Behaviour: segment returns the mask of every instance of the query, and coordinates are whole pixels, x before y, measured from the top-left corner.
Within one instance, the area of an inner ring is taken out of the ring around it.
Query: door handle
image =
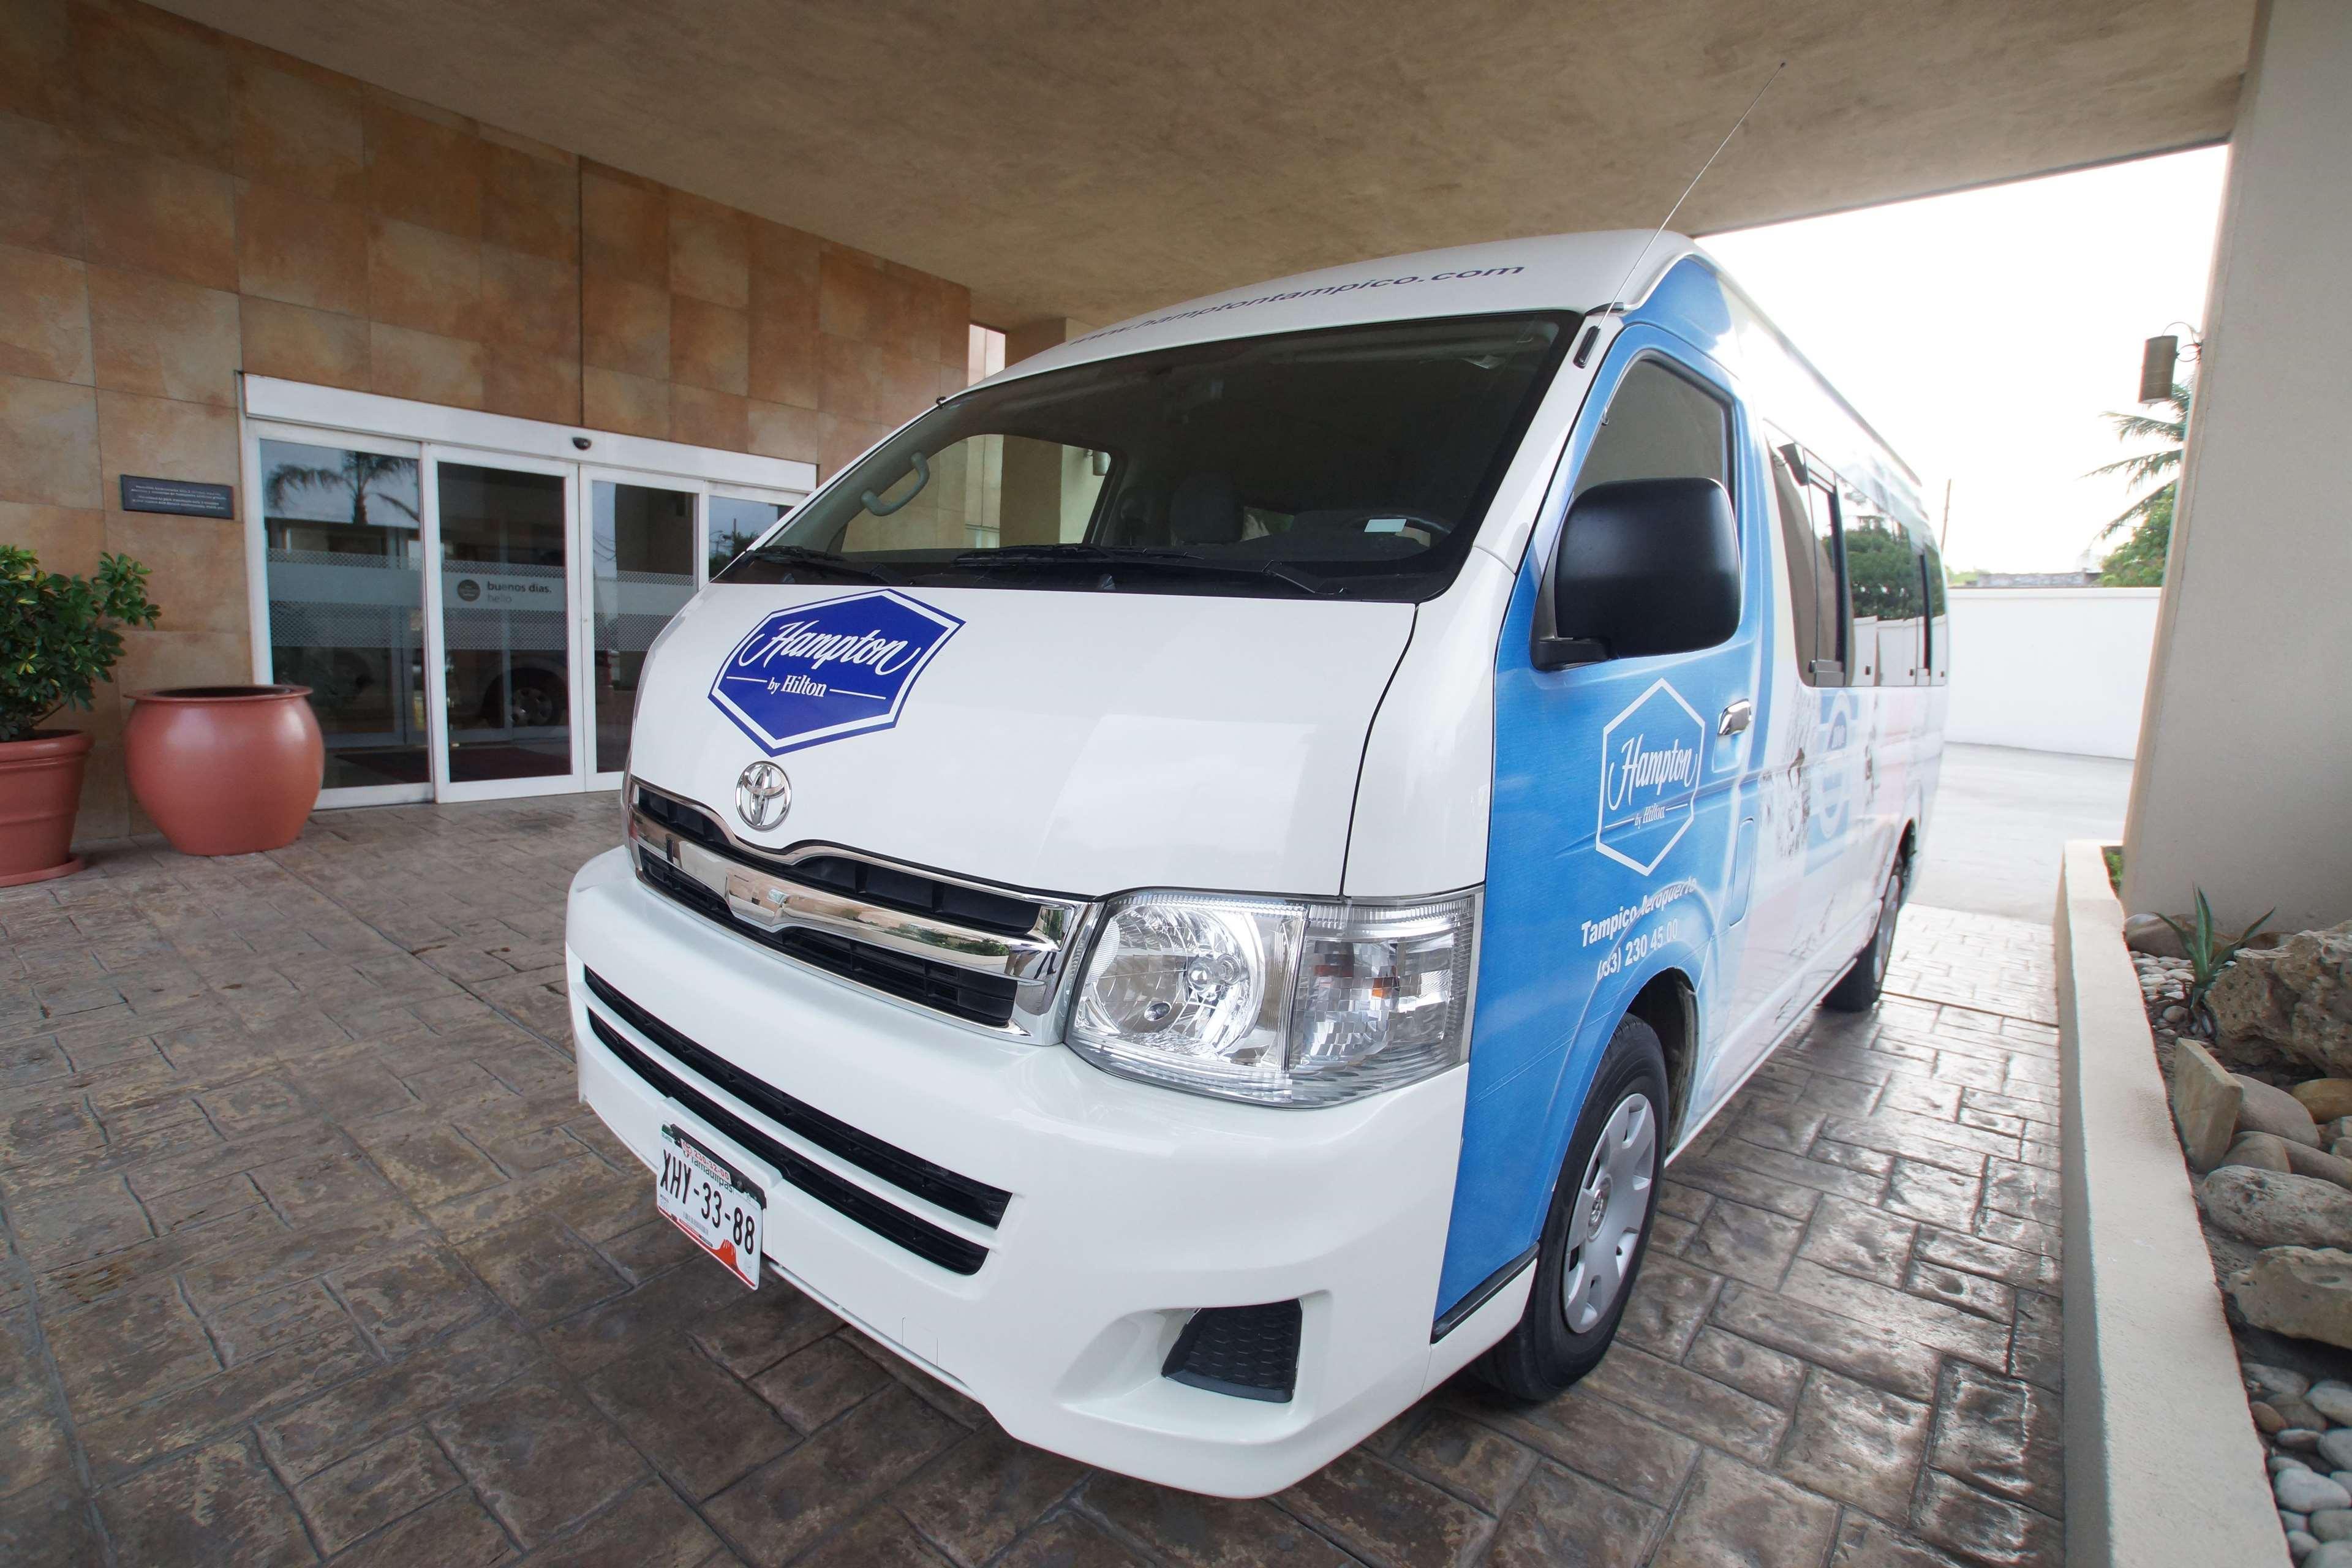
[[[1752,700],[1746,699],[1738,699],[1727,705],[1721,711],[1718,721],[1718,736],[1729,737],[1748,731],[1752,722],[1754,710]]]

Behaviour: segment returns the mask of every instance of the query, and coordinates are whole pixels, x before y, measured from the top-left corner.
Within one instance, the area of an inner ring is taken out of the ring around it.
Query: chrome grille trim
[[[1011,1020],[1002,1026],[954,1016],[779,952],[773,956],[887,1001],[979,1033],[1042,1044],[1055,1043],[1060,1036],[1063,980],[1092,925],[1099,905],[970,879],[829,844],[806,844],[781,852],[744,844],[714,809],[633,778],[626,780],[627,833],[631,847],[656,858],[721,900],[732,920],[757,932],[802,929],[1016,984]],[[1036,906],[1037,916],[1028,931],[1015,934],[873,902],[792,876],[794,865],[824,858],[845,860]],[[640,792],[695,814],[719,829],[729,847],[723,853],[680,833],[641,809]]]

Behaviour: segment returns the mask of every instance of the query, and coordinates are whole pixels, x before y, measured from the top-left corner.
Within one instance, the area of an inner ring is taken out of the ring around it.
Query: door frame
[[[428,782],[413,784],[353,787],[322,792],[320,809],[435,801],[484,800],[616,788],[622,773],[594,772],[593,694],[582,668],[593,651],[593,581],[586,567],[592,531],[592,485],[597,479],[689,493],[695,497],[693,556],[696,590],[708,584],[709,498],[716,495],[796,507],[817,484],[814,464],[458,408],[263,376],[241,374],[238,411],[251,665],[257,684],[273,679],[266,529],[259,447],[263,438],[415,458],[419,461],[422,637],[425,660]],[[563,475],[566,483],[568,702],[572,730],[572,765],[567,773],[528,779],[454,783],[448,778],[437,468],[443,459],[469,465]]]
[[[600,482],[672,491],[691,496],[693,592],[698,592],[707,581],[709,481],[586,462],[579,463],[574,501],[574,548],[579,559],[591,569],[581,571],[574,637],[581,652],[573,661],[574,687],[587,710],[588,721],[580,755],[583,789],[620,789],[626,769],[600,772],[596,769],[593,678],[594,646],[594,582],[592,559],[594,529],[593,486]]]
[[[578,792],[584,787],[581,721],[583,712],[581,575],[576,567],[578,464],[426,444],[424,449],[425,579],[427,709],[432,723],[431,771],[435,801],[444,803],[507,799],[527,795]],[[567,765],[562,772],[510,779],[455,781],[450,773],[451,726],[449,721],[439,484],[439,468],[443,462],[517,473],[530,473],[558,478],[564,489],[561,508],[565,545],[565,600],[561,621],[565,632]]]
[[[245,537],[252,679],[257,684],[272,684],[275,676],[268,573],[267,511],[262,492],[264,479],[259,447],[267,440],[402,457],[417,461],[421,489],[423,481],[422,443],[411,439],[249,418],[240,421],[241,482],[247,522]],[[320,809],[430,802],[434,788],[429,772],[425,779],[414,784],[353,786],[321,791]],[[429,696],[425,703],[424,737],[429,770],[435,720]],[[420,493],[419,541],[420,621],[422,616],[423,498]],[[429,684],[430,652],[423,654]]]

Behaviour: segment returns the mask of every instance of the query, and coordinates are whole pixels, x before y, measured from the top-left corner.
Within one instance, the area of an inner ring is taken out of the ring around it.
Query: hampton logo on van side
[[[1645,876],[1651,874],[1693,823],[1706,729],[1698,715],[1668,682],[1660,679],[1604,727],[1601,736],[1601,798],[1595,844],[1600,853]]]
[[[884,590],[794,606],[768,615],[734,647],[709,689],[710,700],[771,755],[894,726],[917,677],[963,621],[895,592]]]

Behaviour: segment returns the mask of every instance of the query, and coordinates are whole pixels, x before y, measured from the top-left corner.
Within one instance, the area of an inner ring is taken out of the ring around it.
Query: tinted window
[[[1580,494],[1598,484],[1641,479],[1704,477],[1729,487],[1727,421],[1724,404],[1695,383],[1654,358],[1640,360],[1624,374],[1578,474],[1575,489]]]
[[[1549,315],[1398,322],[1218,342],[1135,355],[1008,381],[954,397],[894,435],[725,571],[725,582],[849,580],[962,586],[1419,600],[1441,593],[1466,555],[1486,506],[1573,331],[1576,317]]]
[[[1927,647],[1924,669],[1931,673],[1933,684],[1944,684],[1949,676],[1949,621],[1946,595],[1946,581],[1938,546],[1934,537],[1921,531],[1921,552]]]
[[[1785,447],[1776,446],[1772,455],[1775,510],[1781,532],[1790,579],[1793,643],[1800,676],[1810,686],[1845,685],[1846,617],[1841,582],[1837,518],[1829,496],[1817,485],[1799,482]]]
[[[1921,652],[1923,598],[1919,566],[1908,531],[1853,486],[1839,487],[1847,574],[1854,626],[1855,659],[1851,680],[1854,685],[1906,686],[1916,681]]]

